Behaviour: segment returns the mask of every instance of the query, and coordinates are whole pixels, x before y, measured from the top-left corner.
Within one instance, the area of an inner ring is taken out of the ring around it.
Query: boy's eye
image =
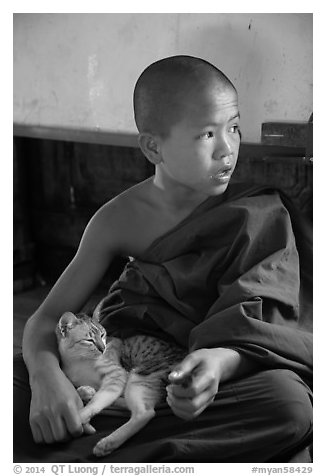
[[[230,132],[233,133],[240,133],[240,129],[238,125],[233,125],[232,127],[231,125]]]
[[[209,132],[206,132],[200,135],[199,138],[202,139],[209,139],[214,137],[214,133],[211,131],[207,131]]]

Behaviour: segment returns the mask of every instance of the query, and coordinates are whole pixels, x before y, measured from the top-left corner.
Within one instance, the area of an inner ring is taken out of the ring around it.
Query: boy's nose
[[[215,160],[219,160],[223,159],[232,155],[232,149],[229,143],[225,140],[221,140],[216,146],[215,151],[214,149],[213,157]]]

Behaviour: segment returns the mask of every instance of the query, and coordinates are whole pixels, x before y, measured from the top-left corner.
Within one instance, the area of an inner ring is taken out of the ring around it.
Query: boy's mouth
[[[214,181],[220,182],[224,182],[229,180],[231,178],[232,172],[232,167],[230,166],[226,166],[219,170],[215,173],[211,175],[210,176],[209,178]]]

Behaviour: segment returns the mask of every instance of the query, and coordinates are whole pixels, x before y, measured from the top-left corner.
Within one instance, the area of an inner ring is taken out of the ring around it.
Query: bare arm
[[[98,213],[89,223],[82,238],[76,255],[54,286],[45,300],[28,321],[25,328],[23,338],[23,354],[25,362],[32,378],[33,371],[38,369],[42,359],[42,368],[48,361],[56,365],[58,361],[57,346],[54,331],[56,325],[61,314],[66,311],[78,312],[85,303],[102,278],[112,259],[115,249],[114,241],[107,238],[109,232],[107,228],[106,217],[104,213]]]
[[[55,332],[55,328],[61,314],[66,311],[79,312],[103,276],[118,248],[118,233],[114,230],[111,234],[109,229],[118,230],[116,224],[110,222],[111,215],[110,208],[100,210],[92,219],[86,229],[75,257],[59,279],[43,303],[31,317],[26,324],[23,336],[23,356],[29,373],[32,396],[30,415],[30,422],[35,442],[50,443],[66,439],[71,436],[79,436],[83,431],[78,411],[82,404],[75,390],[60,369]]]

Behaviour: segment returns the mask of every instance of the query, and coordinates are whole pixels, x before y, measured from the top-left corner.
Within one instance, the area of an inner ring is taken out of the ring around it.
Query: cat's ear
[[[61,317],[59,321],[58,326],[60,331],[63,336],[66,334],[66,330],[69,329],[70,329],[74,326],[77,321],[77,319],[76,315],[71,312],[65,312]]]

